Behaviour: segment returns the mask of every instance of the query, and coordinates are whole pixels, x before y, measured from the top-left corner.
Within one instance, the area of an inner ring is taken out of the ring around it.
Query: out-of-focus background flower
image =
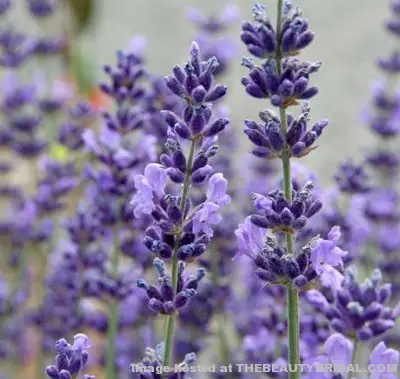
[[[324,148],[317,154],[305,159],[304,162],[318,173],[325,182],[330,181],[337,163],[345,158],[359,154],[373,140],[367,128],[362,125],[360,114],[363,106],[367,100],[371,86],[371,78],[378,76],[374,63],[377,55],[386,53],[392,47],[382,25],[388,9],[378,0],[337,0],[333,1],[319,0],[300,0],[299,5],[307,16],[313,29],[316,33],[316,40],[305,53],[304,59],[323,61],[323,67],[315,77],[315,84],[319,87],[321,95],[312,101],[314,119],[327,118],[332,121],[324,136]],[[183,61],[189,45],[195,34],[195,29],[185,17],[186,10],[190,7],[195,7],[207,14],[213,14],[232,2],[217,0],[93,0],[94,13],[89,26],[84,32],[80,43],[85,54],[93,59],[93,70],[97,78],[102,78],[102,66],[106,63],[113,63],[116,50],[126,47],[132,37],[142,35],[147,39],[145,53],[150,69],[166,76],[174,63]],[[239,48],[237,62],[225,81],[229,86],[229,95],[228,104],[231,109],[231,115],[241,139],[241,151],[245,153],[248,142],[242,131],[243,119],[256,116],[263,100],[255,101],[246,95],[240,80],[247,70],[240,66],[241,55],[248,55],[239,40],[240,20],[230,32],[237,38]],[[254,2],[239,0],[234,3],[240,8],[240,19],[250,18],[251,8]],[[24,23],[31,23],[20,0],[21,9],[15,12],[15,17]]]

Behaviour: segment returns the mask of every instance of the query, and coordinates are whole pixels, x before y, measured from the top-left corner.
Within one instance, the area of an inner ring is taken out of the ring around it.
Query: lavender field
[[[326,379],[395,379],[400,377],[400,279],[400,205],[398,179],[400,168],[400,97],[398,88],[400,68],[400,0],[326,1],[267,0],[263,3],[213,1],[147,0],[0,0],[0,379],[246,379],[251,378]]]

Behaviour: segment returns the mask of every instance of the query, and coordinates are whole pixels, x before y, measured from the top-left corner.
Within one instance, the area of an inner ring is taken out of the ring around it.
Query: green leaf
[[[95,0],[65,0],[69,5],[72,11],[75,21],[76,29],[76,33],[83,31],[90,23],[93,18],[95,11]]]

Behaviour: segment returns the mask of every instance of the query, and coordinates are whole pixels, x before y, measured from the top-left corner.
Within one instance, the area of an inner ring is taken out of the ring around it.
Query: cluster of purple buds
[[[307,155],[311,150],[315,149],[314,144],[321,135],[324,129],[328,124],[328,120],[321,120],[316,123],[308,130],[307,123],[310,120],[309,115],[311,109],[308,103],[304,102],[301,109],[301,115],[296,120],[292,115],[288,114],[287,119],[287,132],[285,135],[282,130],[280,119],[273,111],[269,110],[262,111],[259,115],[264,124],[262,124],[246,119],[244,132],[255,146],[252,151],[252,154],[258,157],[270,159],[278,158],[287,153],[285,147],[288,146],[290,156],[295,157],[301,157]]]
[[[35,40],[29,37],[23,33],[16,31],[10,27],[0,30],[0,45],[1,49],[0,60],[0,66],[6,68],[18,68],[22,66],[31,56],[35,49],[36,45]]]
[[[96,112],[89,103],[82,101],[71,107],[68,111],[69,116],[67,120],[62,123],[59,128],[58,135],[58,139],[61,144],[66,146],[71,150],[77,150],[81,149],[84,145],[83,134],[85,128],[90,127],[93,122],[96,118]]]
[[[108,65],[104,67],[105,73],[109,76],[111,83],[109,84],[104,83],[99,86],[101,90],[115,100],[117,104],[121,104],[125,101],[134,102],[138,99],[142,98],[145,92],[144,88],[139,85],[140,81],[145,75],[142,58],[135,54],[130,52],[124,53],[126,52],[119,51],[117,55],[117,66],[114,68]]]
[[[308,293],[308,300],[328,318],[333,329],[338,332],[353,338],[361,340],[369,340],[380,335],[393,328],[399,315],[398,307],[392,309],[389,304],[392,295],[391,284],[381,284],[382,280],[382,274],[378,269],[374,270],[370,278],[368,278],[361,284],[357,283],[354,270],[351,268],[347,269],[344,277],[339,285],[334,286],[323,294],[315,290]]]
[[[49,366],[46,369],[47,376],[51,379],[71,379],[76,377],[76,375],[82,372],[88,360],[89,355],[88,350],[90,347],[90,342],[87,336],[83,334],[78,334],[74,336],[74,341],[72,345],[68,343],[64,338],[57,341],[55,346],[57,354],[55,360],[56,361],[55,365]],[[95,379],[95,376],[85,375],[83,379]]]
[[[137,282],[137,286],[146,290],[147,295],[149,298],[149,307],[151,310],[160,314],[172,314],[187,304],[190,298],[196,295],[199,283],[205,275],[205,271],[202,267],[198,269],[196,275],[191,275],[187,277],[182,276],[186,265],[182,262],[179,262],[178,271],[178,275],[176,295],[174,294],[173,285],[170,276],[166,274],[164,264],[164,262],[156,257],[153,263],[158,273],[158,286],[150,285],[140,278]]]
[[[228,123],[228,119],[218,119],[210,123],[210,119],[212,115],[211,105],[226,95],[227,89],[225,85],[218,84],[214,85],[213,81],[214,79],[213,75],[219,63],[215,57],[211,58],[206,62],[201,62],[200,57],[200,51],[197,43],[193,42],[190,52],[191,54],[191,59],[183,68],[177,65],[173,69],[174,76],[166,77],[166,85],[171,92],[185,100],[187,104],[184,110],[182,118],[172,112],[168,111],[162,112],[165,121],[176,133],[180,138],[191,140],[200,136],[207,137],[211,137],[215,136],[223,130]]]
[[[260,67],[256,66],[252,60],[244,57],[242,65],[250,69],[249,76],[242,79],[242,83],[245,87],[247,93],[256,98],[269,98],[273,106],[282,107],[287,107],[298,104],[302,100],[308,100],[315,96],[318,92],[317,87],[310,87],[309,84],[310,75],[318,70],[321,66],[320,62],[303,62],[295,58],[286,58],[282,63],[282,73],[279,73],[276,66],[275,60],[268,60]]]
[[[341,192],[351,194],[364,193],[368,192],[371,188],[371,184],[369,182],[369,176],[366,171],[364,165],[357,165],[350,162],[346,162],[341,164],[338,171],[333,178],[336,180],[337,185]]]
[[[314,185],[314,181],[307,181],[303,187],[298,190],[293,190],[293,196],[291,201],[286,199],[284,193],[281,189],[277,189],[270,192],[266,197],[259,194],[253,194],[253,202],[258,213],[251,216],[251,221],[259,227],[267,229],[272,229],[276,232],[282,231],[286,233],[295,233],[295,231],[304,227],[309,219],[317,213],[322,207],[322,202],[314,197],[312,193]]]
[[[154,349],[150,348],[146,348],[145,356],[139,364],[132,364],[132,372],[136,373],[134,377],[140,379],[159,379],[163,370],[163,362],[164,350],[165,348],[163,342]],[[185,355],[184,360],[180,363],[175,365],[175,371],[164,372],[165,379],[190,379],[187,374],[189,372],[189,368],[196,362],[196,357],[195,353],[189,353]]]
[[[300,8],[293,9],[290,3],[286,2],[283,14],[283,20],[281,38],[279,42],[277,34],[266,12],[265,6],[261,4],[256,4],[253,9],[253,16],[254,22],[244,21],[242,24],[242,29],[241,38],[250,53],[259,58],[266,58],[275,56],[275,54],[281,54],[281,56],[293,56],[298,54],[300,50],[308,46],[314,39],[314,33],[308,27],[308,23],[307,19],[303,18]],[[279,45],[282,51],[277,51]]]

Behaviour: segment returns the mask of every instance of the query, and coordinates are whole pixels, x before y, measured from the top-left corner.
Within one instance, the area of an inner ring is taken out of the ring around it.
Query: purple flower
[[[220,206],[230,204],[231,200],[230,196],[226,194],[228,183],[226,179],[224,178],[222,173],[216,173],[209,179],[207,191],[206,195],[208,201],[216,204]]]
[[[311,254],[311,261],[313,265],[314,269],[319,276],[323,273],[325,269],[325,265],[336,266],[343,266],[342,257],[348,253],[343,251],[336,245],[341,235],[339,226],[334,226],[331,230],[328,235],[328,239],[326,240],[319,238],[315,243],[312,249]]]
[[[391,367],[398,366],[399,362],[399,352],[391,348],[387,348],[384,342],[380,342],[373,350],[369,358],[369,364],[377,366],[382,367],[386,366],[387,370]],[[382,370],[376,371],[371,372],[371,379],[396,379],[398,374],[387,372],[382,372]]]
[[[147,214],[148,216],[155,209],[154,198],[154,194],[161,196],[164,192],[167,180],[167,176],[166,172],[160,164],[153,163],[146,166],[144,175],[136,175],[134,179],[135,186],[138,191],[134,196],[131,203],[134,209],[134,214],[136,218],[140,217]]]
[[[89,338],[84,334],[83,333],[79,333],[74,336],[74,341],[72,345],[72,349],[75,351],[77,351],[82,352],[89,349],[91,345]]]
[[[235,257],[245,255],[254,258],[257,254],[261,252],[264,244],[265,235],[265,231],[261,228],[257,226],[251,221],[251,217],[250,216],[245,219],[244,223],[239,224],[238,228],[235,232],[236,240],[237,238],[238,251]]]

